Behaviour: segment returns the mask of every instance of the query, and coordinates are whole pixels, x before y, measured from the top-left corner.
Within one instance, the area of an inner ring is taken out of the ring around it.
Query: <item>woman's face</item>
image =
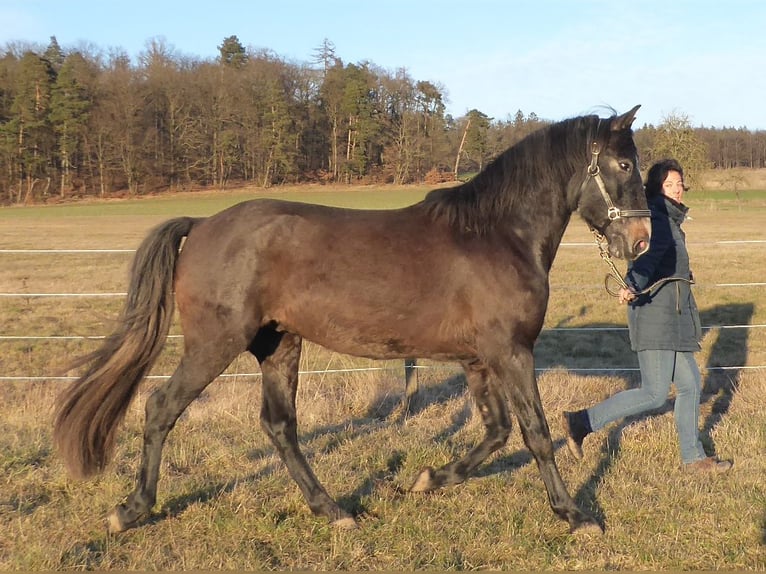
[[[662,193],[668,197],[681,204],[684,192],[684,185],[683,178],[679,172],[671,170],[668,173],[662,185]]]

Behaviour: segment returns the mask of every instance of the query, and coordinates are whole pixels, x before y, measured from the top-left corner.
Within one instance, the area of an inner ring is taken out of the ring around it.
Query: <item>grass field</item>
[[[603,290],[604,266],[584,224],[576,218],[571,222],[551,275],[552,294],[544,330],[536,347],[540,390],[553,435],[560,470],[577,502],[607,524],[604,537],[588,539],[572,536],[550,510],[538,471],[516,428],[508,444],[464,484],[429,495],[404,493],[423,467],[445,464],[479,441],[484,431],[455,365],[422,362],[420,395],[411,416],[402,413],[403,369],[401,362],[363,361],[305,344],[298,401],[300,445],[329,492],[360,517],[359,531],[337,531],[312,514],[259,426],[260,393],[257,362],[244,355],[186,411],[165,448],[155,516],[144,526],[116,536],[105,534],[103,516],[131,490],[141,445],[143,402],[158,381],[147,380],[129,411],[112,466],[97,480],[79,483],[69,480],[50,444],[50,409],[69,360],[98,343],[80,339],[1,339],[0,351],[0,467],[4,483],[0,493],[0,568],[29,570],[324,569],[715,570],[766,570],[766,368],[766,299],[766,287],[742,284],[761,282],[766,255],[764,244],[725,242],[766,240],[766,192],[741,192],[738,198],[720,191],[693,193],[687,197],[693,219],[685,225],[705,334],[699,361],[705,383],[700,430],[706,447],[736,462],[726,477],[690,477],[680,471],[670,403],[657,414],[617,423],[585,441],[585,459],[578,463],[567,454],[557,413],[581,407],[638,382],[626,332],[624,312]],[[77,204],[0,209],[0,249],[126,249],[126,253],[2,253],[1,293],[122,293],[131,253],[152,225],[177,214],[205,215],[260,193],[244,190]],[[122,305],[122,297],[30,297],[0,297],[0,336],[103,336]],[[270,192],[270,196],[354,207],[394,208],[421,199],[427,188],[332,190],[303,188]],[[171,338],[152,374],[172,373],[181,341]],[[358,372],[330,372],[362,367],[382,369]]]

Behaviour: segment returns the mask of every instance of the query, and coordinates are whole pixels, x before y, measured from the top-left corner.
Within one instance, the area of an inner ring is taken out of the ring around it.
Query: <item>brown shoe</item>
[[[691,463],[684,464],[683,467],[687,472],[702,474],[706,473],[713,474],[721,474],[730,470],[733,465],[731,461],[722,461],[715,457],[708,457]]]

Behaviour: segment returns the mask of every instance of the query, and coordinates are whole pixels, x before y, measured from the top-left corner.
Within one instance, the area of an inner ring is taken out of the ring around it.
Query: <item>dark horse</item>
[[[511,429],[509,406],[538,465],[553,511],[574,529],[603,530],[599,522],[576,506],[560,475],[534,375],[533,346],[543,324],[549,293],[548,274],[570,216],[575,210],[608,241],[613,256],[634,259],[648,247],[650,228],[631,126],[638,106],[625,114],[604,119],[590,114],[546,126],[503,153],[468,183],[432,191],[419,203],[396,210],[353,210],[274,200],[248,200],[207,218],[178,217],[160,225],[145,238],[133,260],[127,299],[118,327],[96,351],[77,362],[86,370],[58,399],[54,440],[72,475],[82,478],[103,470],[113,450],[116,431],[137,388],[163,347],[177,303],[184,336],[184,353],[174,374],[147,399],[142,461],[135,489],[107,518],[113,533],[134,527],[147,518],[155,502],[163,442],[183,411],[241,352],[248,351],[258,359],[262,372],[261,423],[313,512],[344,528],[356,525],[355,519],[324,490],[298,446],[295,400],[303,338],[342,353],[380,359],[419,357],[460,362],[486,429],[486,437],[461,459],[438,469],[424,469],[410,489],[421,493],[461,482],[508,439]]]

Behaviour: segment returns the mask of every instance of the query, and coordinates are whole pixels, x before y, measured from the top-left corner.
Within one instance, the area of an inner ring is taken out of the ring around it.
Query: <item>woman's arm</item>
[[[658,213],[653,210],[651,218],[652,231],[649,250],[633,262],[626,274],[625,281],[633,291],[638,292],[648,287],[653,279],[659,279],[656,276],[659,265],[668,250],[674,245],[674,241],[669,218],[665,213]]]

